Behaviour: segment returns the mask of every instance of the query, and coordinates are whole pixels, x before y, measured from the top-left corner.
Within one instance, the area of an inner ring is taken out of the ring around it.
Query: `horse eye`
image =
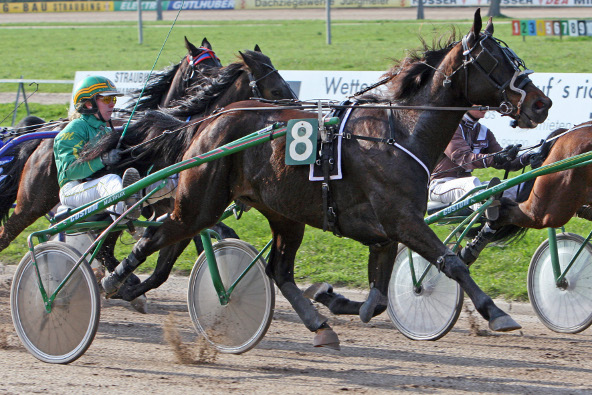
[[[282,95],[282,92],[280,91],[281,90],[276,89],[272,90],[272,95],[278,97]]]

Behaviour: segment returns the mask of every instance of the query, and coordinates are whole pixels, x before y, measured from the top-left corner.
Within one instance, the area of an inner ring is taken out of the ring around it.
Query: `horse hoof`
[[[370,321],[373,316],[374,306],[370,306],[370,305],[371,304],[364,302],[360,308],[359,315],[360,318],[363,323],[366,323],[371,322]]]
[[[508,315],[503,315],[494,319],[489,322],[489,327],[492,331],[505,332],[519,329],[523,328],[519,324]]]
[[[372,288],[369,294],[367,299],[361,306],[359,310],[359,317],[363,323],[368,323],[375,315],[376,307],[381,304],[387,305],[388,301],[384,295],[376,288]]]
[[[327,283],[315,283],[309,287],[303,292],[303,296],[309,299],[315,300],[317,295],[323,293],[332,293],[333,289],[331,285]]]
[[[137,311],[143,314],[147,314],[147,298],[144,294],[139,296],[131,301],[130,302],[131,306]]]
[[[325,347],[329,348],[340,351],[340,342],[338,337],[336,333],[332,329],[328,328],[324,328],[316,331],[315,336],[313,340],[313,347]]]

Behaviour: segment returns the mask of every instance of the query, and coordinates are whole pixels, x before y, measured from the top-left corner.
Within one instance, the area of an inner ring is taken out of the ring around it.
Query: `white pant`
[[[121,176],[113,174],[109,174],[100,178],[84,182],[75,181],[71,181],[65,184],[60,190],[60,200],[61,204],[69,207],[79,207],[100,198],[106,197],[123,189]],[[167,178],[165,186],[147,200],[148,204],[152,204],[161,199],[173,196],[173,193],[177,186],[178,180],[178,174]],[[113,206],[107,209],[115,212],[120,215],[124,210],[124,203],[120,202]],[[152,184],[146,188],[146,193],[148,193],[158,186],[161,181]]]
[[[437,202],[448,203],[452,203],[457,200],[476,187],[484,184],[488,184],[488,182],[483,183],[476,177],[471,176],[467,177],[456,178],[450,177],[433,180],[429,186],[429,200]],[[515,200],[517,195],[518,187],[515,186],[504,191],[502,196]],[[481,204],[477,204],[470,207],[474,209],[478,208]]]
[[[147,204],[153,204],[158,201],[165,198],[174,197],[174,192],[178,184],[178,174],[174,174],[166,179],[166,185],[149,198],[147,200]],[[157,187],[161,182],[161,180],[145,188],[145,195],[147,194]]]
[[[122,178],[115,174],[108,174],[100,178],[84,182],[76,181],[71,181],[65,184],[60,190],[60,202],[64,205],[70,207],[78,207],[91,202],[97,199],[105,197],[122,190]],[[108,210],[114,211],[120,215],[124,210],[123,202],[119,202],[114,206],[109,207]]]

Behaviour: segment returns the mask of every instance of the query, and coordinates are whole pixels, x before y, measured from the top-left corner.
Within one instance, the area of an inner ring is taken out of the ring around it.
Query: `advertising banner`
[[[534,129],[517,129],[510,126],[511,119],[496,112],[488,112],[482,123],[493,131],[501,145],[515,144],[534,145],[557,128],[567,128],[592,119],[592,74],[578,73],[535,73],[530,76],[534,84],[553,100],[553,105],[545,122]],[[383,72],[377,71],[336,71],[280,70],[280,74],[290,85],[301,100],[330,100],[339,102],[375,83],[381,79]],[[74,86],[77,82],[89,75],[102,75],[112,80],[122,93],[128,93],[134,90],[142,89],[149,75],[149,71],[77,71]],[[122,106],[129,98],[125,97],[117,102],[117,107]]]
[[[284,9],[307,8],[326,8],[326,0],[236,0],[235,9]],[[330,4],[332,8],[379,8],[406,7],[410,7],[410,0],[330,0]]]
[[[6,3],[2,3],[0,9],[0,13],[33,13],[56,12],[88,12],[113,11],[114,9],[113,1],[80,1],[44,2]]]
[[[503,7],[592,7],[592,0],[500,0],[500,6]],[[471,7],[490,7],[490,0],[422,0],[424,7],[460,7],[464,6]],[[418,6],[419,0],[410,0],[412,7]]]
[[[138,7],[138,1],[114,1],[114,11],[137,11]],[[156,11],[157,7],[156,6],[156,1],[142,1],[142,11]],[[167,10],[168,8],[169,1],[163,0],[161,5],[163,10]]]
[[[226,9],[234,9],[235,5],[235,0],[188,0],[184,1],[176,0],[174,1],[169,1],[167,10],[179,10],[182,6],[184,10],[203,10]]]

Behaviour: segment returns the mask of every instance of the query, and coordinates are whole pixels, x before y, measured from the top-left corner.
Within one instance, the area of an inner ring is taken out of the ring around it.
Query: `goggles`
[[[114,104],[117,102],[117,97],[115,96],[98,96],[97,99],[107,105]]]

